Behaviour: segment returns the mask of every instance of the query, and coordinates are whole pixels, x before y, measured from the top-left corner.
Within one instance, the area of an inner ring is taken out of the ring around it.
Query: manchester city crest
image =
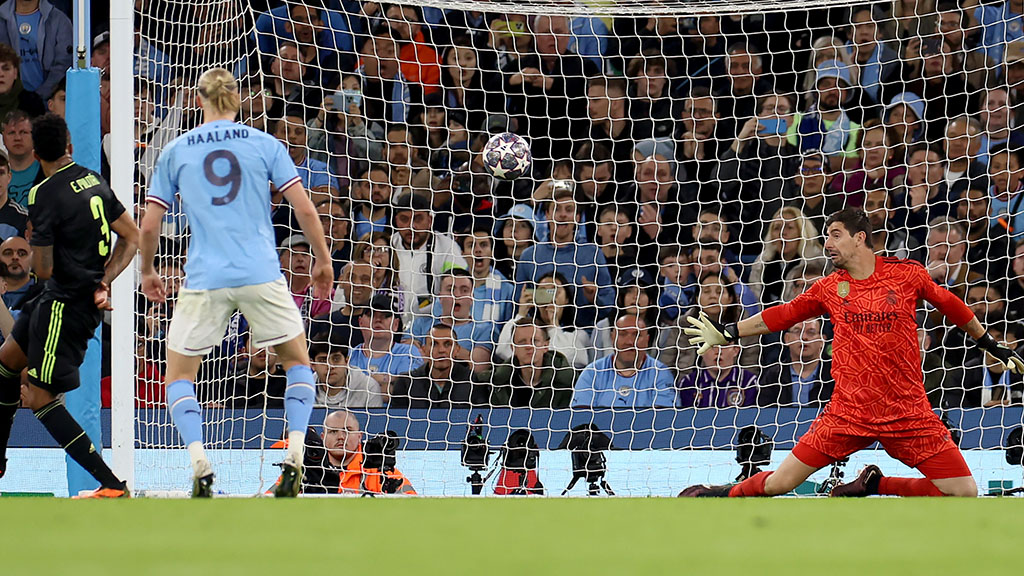
[[[850,283],[846,281],[842,281],[837,284],[837,294],[840,298],[844,298],[848,296],[850,292]]]

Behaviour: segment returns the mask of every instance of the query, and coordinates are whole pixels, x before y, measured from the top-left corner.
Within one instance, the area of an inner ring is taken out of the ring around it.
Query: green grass
[[[729,500],[621,499],[582,500],[468,499],[306,499],[291,501],[226,499],[209,501],[151,500],[73,502],[54,499],[5,499],[0,502],[0,538],[4,551],[0,574],[137,575],[279,574],[283,576],[370,574],[534,575],[635,574],[899,574],[1008,574],[1020,571],[1020,539],[1024,500],[1007,499]]]

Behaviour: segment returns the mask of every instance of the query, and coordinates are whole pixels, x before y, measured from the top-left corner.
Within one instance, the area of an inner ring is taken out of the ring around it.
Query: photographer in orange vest
[[[323,432],[320,436],[311,430],[307,431],[302,492],[308,494],[343,493],[366,494],[417,494],[409,480],[390,463],[386,450],[382,465],[371,462],[376,458],[366,456],[359,423],[355,416],[347,411],[339,410],[328,414],[324,421]],[[382,435],[369,440],[368,445],[381,441],[386,437]],[[390,436],[390,440],[397,443],[397,437]]]

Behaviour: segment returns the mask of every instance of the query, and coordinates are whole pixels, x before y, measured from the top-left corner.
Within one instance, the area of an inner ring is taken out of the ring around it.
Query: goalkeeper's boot
[[[302,468],[301,464],[295,462],[289,457],[279,465],[282,470],[281,475],[277,482],[272,488],[274,496],[280,498],[289,498],[296,497],[300,492],[302,477]]]
[[[730,484],[728,485],[720,485],[716,486],[706,485],[696,485],[688,487],[679,493],[678,497],[728,497],[731,489],[734,485]]]
[[[199,460],[194,465],[193,484],[191,498],[208,498],[212,497],[212,487],[215,477],[211,466],[207,460]]]
[[[833,488],[830,494],[833,497],[864,497],[878,494],[878,486],[883,475],[879,467],[875,465],[868,465],[861,471],[856,479],[851,482],[845,484],[841,484]]]
[[[212,487],[216,476],[211,472],[201,477],[195,477],[193,480],[193,486],[191,496],[193,498],[211,498],[213,493]]]
[[[125,484],[120,487],[101,487],[93,491],[84,494],[80,494],[72,497],[72,499],[106,499],[129,498],[131,497],[130,492]]]

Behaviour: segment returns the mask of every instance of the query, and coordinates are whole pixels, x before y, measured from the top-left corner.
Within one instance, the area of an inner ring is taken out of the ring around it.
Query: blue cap
[[[848,87],[852,86],[851,74],[846,64],[838,60],[825,60],[816,67],[816,84],[826,78],[835,78],[842,81]]]
[[[886,116],[896,105],[903,104],[910,108],[915,114],[918,120],[924,120],[925,104],[922,98],[915,93],[906,91],[897,94],[891,99],[885,109]]]
[[[620,287],[636,286],[645,287],[655,284],[654,279],[650,271],[638,266],[634,266],[625,268],[621,270],[615,283]]]
[[[538,224],[532,207],[526,204],[516,204],[505,214],[496,220],[493,235],[500,238],[501,230],[508,218],[516,218],[529,223],[533,231],[534,241],[542,241],[538,234]]]

